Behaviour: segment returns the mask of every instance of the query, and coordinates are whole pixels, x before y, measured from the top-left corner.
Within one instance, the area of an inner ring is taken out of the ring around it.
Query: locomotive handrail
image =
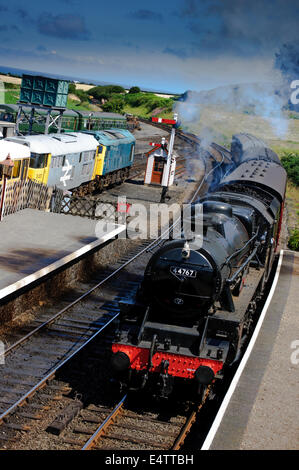
[[[250,254],[246,260],[233,275],[230,279],[227,279],[226,283],[230,285],[231,284],[232,284],[240,273],[248,264],[256,254],[258,249],[260,245],[260,242],[258,242],[255,247],[251,254]]]
[[[232,259],[244,250],[245,250],[250,243],[255,240],[258,234],[259,230],[259,228],[256,233],[249,239],[243,247],[237,250],[228,257],[223,264],[222,267],[226,264],[228,264],[231,260]],[[260,246],[260,243],[259,244]]]

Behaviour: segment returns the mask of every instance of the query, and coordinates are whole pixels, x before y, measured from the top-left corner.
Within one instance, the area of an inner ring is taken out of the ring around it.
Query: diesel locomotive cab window
[[[47,154],[41,154],[31,153],[30,164],[30,168],[39,169],[45,168],[47,164]]]

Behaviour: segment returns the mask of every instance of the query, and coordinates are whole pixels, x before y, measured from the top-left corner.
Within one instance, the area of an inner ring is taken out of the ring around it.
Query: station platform
[[[97,236],[96,225],[99,221],[73,216],[44,212],[32,209],[25,209],[17,213],[6,217],[0,222],[0,300],[22,288],[44,277],[103,244],[125,230],[125,225],[115,225],[105,234]]]
[[[254,334],[221,406],[211,429],[201,449],[203,450],[299,450],[299,309],[298,300],[299,278],[299,253],[286,250],[280,252],[279,262],[273,284]]]

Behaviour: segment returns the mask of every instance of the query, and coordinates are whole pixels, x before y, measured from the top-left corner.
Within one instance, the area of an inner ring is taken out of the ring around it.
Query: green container
[[[50,79],[46,79],[45,84],[45,88],[46,92],[57,93],[58,81],[59,80]]]
[[[33,104],[37,104],[42,106],[43,104],[43,100],[44,92],[42,91],[33,90],[32,92],[31,103]]]
[[[43,105],[48,106],[54,107],[56,102],[56,93],[45,92],[43,98]]]
[[[29,75],[23,75],[22,78],[21,88],[33,88],[33,85],[34,77]]]
[[[57,94],[56,97],[56,105],[54,106],[65,108],[63,107],[67,107],[67,101],[68,95],[66,94]]]
[[[42,106],[64,108],[67,106],[68,89],[69,83],[68,81],[39,76],[23,75],[22,80],[20,96],[20,101],[29,104],[36,104]]]
[[[20,94],[20,101],[26,103],[31,103],[32,93],[32,89],[27,89],[23,88],[25,89],[21,89]]]
[[[59,81],[58,83],[57,92],[58,94],[62,94],[67,95],[68,93],[69,83],[66,81]]]
[[[38,78],[34,78],[33,83],[33,89],[39,91],[44,91],[45,86],[45,82],[42,78],[36,77]]]

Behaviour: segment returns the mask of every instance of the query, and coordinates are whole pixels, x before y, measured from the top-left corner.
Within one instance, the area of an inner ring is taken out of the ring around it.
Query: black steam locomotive
[[[183,239],[168,241],[154,253],[145,270],[144,278],[133,304],[123,304],[119,323],[112,347],[112,367],[115,381],[131,390],[147,390],[154,396],[169,397],[176,388],[183,384],[189,388],[190,396],[200,401],[207,386],[223,376],[223,369],[237,361],[253,320],[257,301],[261,295],[270,273],[279,239],[286,185],[286,174],[276,154],[260,140],[248,134],[233,135],[231,147],[232,171],[221,180],[216,187],[201,200],[203,212],[203,231],[200,248],[192,248],[194,240]]]

